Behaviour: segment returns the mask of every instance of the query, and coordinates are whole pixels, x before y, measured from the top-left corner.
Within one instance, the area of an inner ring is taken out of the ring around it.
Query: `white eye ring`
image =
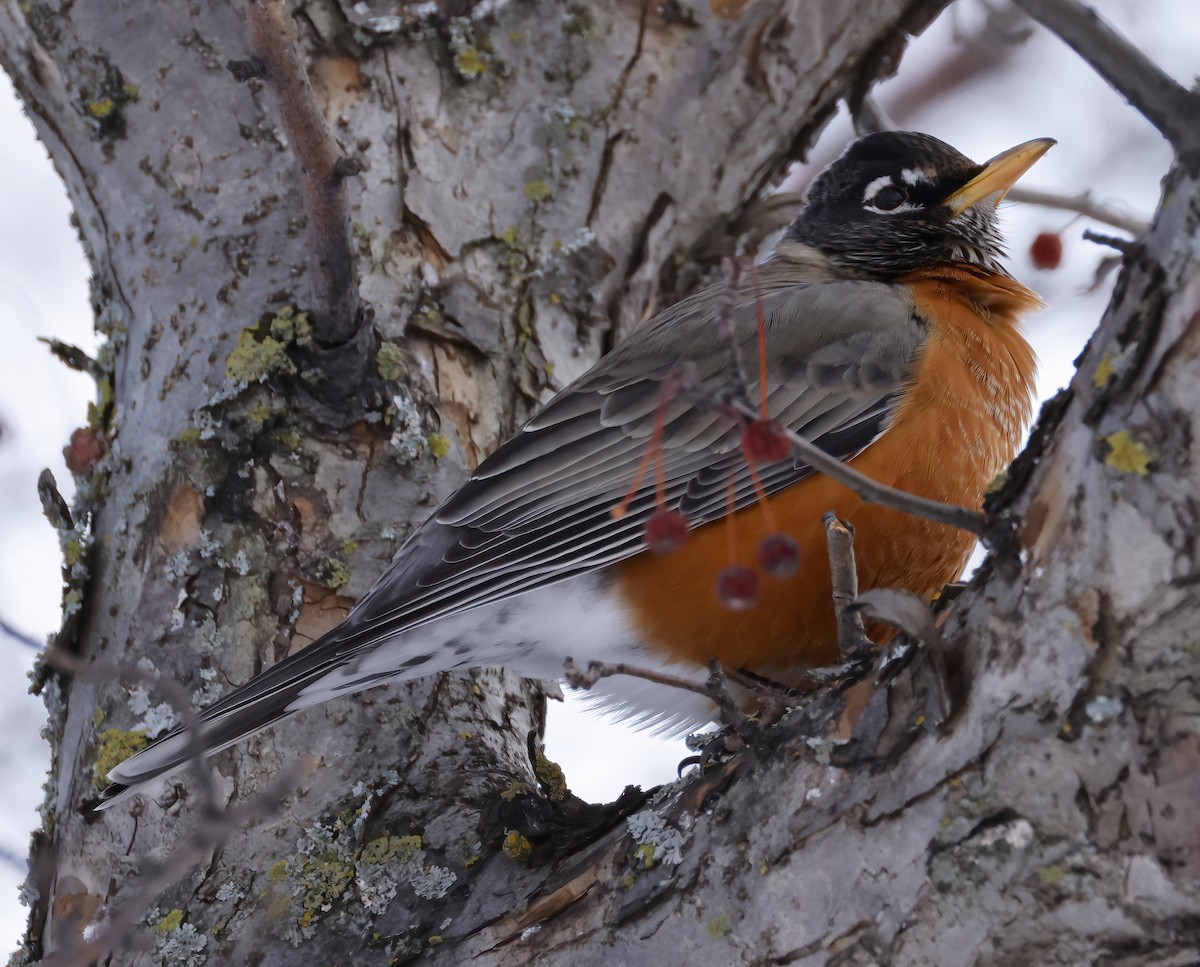
[[[868,183],[864,190],[863,203],[864,207],[876,213],[889,215],[918,210],[920,206],[909,201],[909,192],[905,187],[897,185],[891,176],[885,175],[877,178]],[[882,206],[877,203],[879,196],[890,189],[901,196],[894,206]]]

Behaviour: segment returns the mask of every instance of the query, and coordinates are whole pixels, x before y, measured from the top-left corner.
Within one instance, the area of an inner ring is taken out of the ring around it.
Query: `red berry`
[[[93,427],[81,427],[73,431],[68,444],[63,451],[65,463],[71,472],[77,474],[87,474],[106,453],[106,445],[98,430]]]
[[[759,419],[748,423],[744,430],[742,442],[747,458],[757,464],[768,464],[782,461],[790,455],[792,447],[783,430],[776,421],[765,419]]]
[[[779,579],[785,579],[795,574],[800,564],[800,552],[797,542],[787,534],[776,533],[767,536],[760,543],[757,550],[757,560],[760,567],[767,575]]]
[[[644,523],[643,536],[649,550],[657,554],[663,555],[675,552],[685,543],[689,535],[688,521],[685,515],[678,511],[659,508]]]
[[[733,565],[725,568],[718,574],[716,584],[717,596],[721,603],[729,609],[737,611],[750,609],[757,603],[759,595],[759,582],[757,574],[751,569],[743,566]]]
[[[1041,270],[1050,270],[1057,269],[1061,264],[1063,252],[1063,242],[1059,233],[1043,232],[1036,236],[1030,247],[1030,257],[1034,266]]]

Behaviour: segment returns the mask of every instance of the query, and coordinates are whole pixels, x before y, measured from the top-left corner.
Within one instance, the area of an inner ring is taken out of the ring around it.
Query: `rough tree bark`
[[[104,334],[100,399],[84,438],[107,449],[98,461],[84,449],[73,527],[63,519],[68,586],[61,644],[101,671],[45,681],[55,759],[33,857],[31,927],[18,962],[69,950],[131,908],[150,868],[179,857],[203,804],[187,781],[137,808],[92,815],[98,776],[170,710],[136,678],[157,673],[202,703],[320,633],[369,585],[407,532],[546,390],[563,384],[659,304],[681,295],[705,268],[695,254],[733,251],[737,216],[809,141],[841,95],[867,85],[939,4],[925,0],[729,4],[721,20],[703,3],[350,3],[89,3],[0,4],[0,55],[67,185],[92,264],[96,323]],[[573,872],[511,863],[477,833],[479,817],[513,783],[533,787],[525,736],[541,722],[537,689],[494,672],[381,691],[312,711],[218,758],[218,799],[250,802],[272,774],[305,752],[318,760],[278,817],[192,844],[201,862],[158,898],[117,963],[391,963],[425,951],[484,962],[606,961],[642,943],[671,963],[692,952],[706,962],[782,955],[827,934],[836,908],[795,907],[797,883],[842,881],[849,854],[824,867],[807,858],[788,874],[804,834],[840,814],[805,806],[811,767],[775,764],[735,787],[738,808],[641,832],[659,858],[637,867],[619,830]],[[925,860],[919,836],[951,794],[936,784],[945,752],[929,739],[915,820],[895,816],[914,884]],[[556,893],[564,878],[596,890],[533,943],[520,942],[525,897]],[[832,828],[874,853],[888,829],[855,810]],[[852,772],[831,805],[877,788],[865,772]]]

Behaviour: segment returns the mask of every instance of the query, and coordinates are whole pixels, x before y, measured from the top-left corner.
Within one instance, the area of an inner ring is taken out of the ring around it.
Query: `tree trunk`
[[[659,305],[693,286],[705,268],[697,253],[728,253],[739,243],[732,225],[787,161],[803,150],[841,95],[865,85],[938,5],[927,0],[730,4],[720,20],[706,4],[308,3],[290,14],[273,0],[236,4],[6,3],[0,8],[0,53],[70,192],[92,266],[96,324],[107,337],[90,436],[107,452],[86,459],[73,526],[64,531],[69,580],[61,644],[98,669],[70,680],[48,674],[55,760],[30,885],[36,889],[26,959],[72,949],[137,901],[147,872],[186,857],[189,831],[203,811],[194,785],[174,783],[156,800],[98,816],[90,811],[104,772],[171,711],[139,677],[178,682],[201,705],[325,631],[372,582],[410,530],[548,390],[563,385]],[[496,672],[370,692],[329,704],[224,753],[216,760],[219,799],[249,802],[282,767],[306,753],[321,764],[305,776],[279,817],[192,841],[202,860],[156,901],[119,963],[393,963],[431,948],[453,961],[518,962],[553,954],[543,942],[504,944],[522,903],[566,874],[559,866],[525,869],[480,840],[479,819],[503,789],[533,784],[525,736],[540,723],[539,691]],[[602,886],[541,934],[574,963],[612,959],[612,946],[643,944],[678,963],[686,949],[714,963],[812,943],[830,929],[811,907],[796,918],[789,863],[820,870],[787,823],[828,827],[840,803],[875,788],[866,772],[852,772],[820,810],[801,806],[811,773],[788,758],[734,788],[746,809],[731,824],[727,808],[691,827],[683,865],[626,866],[627,840],[611,835],[595,858],[574,860]],[[926,739],[907,766],[915,778],[888,784],[899,809],[902,790],[921,786],[919,829],[937,832],[944,748]],[[833,827],[864,848],[894,821],[916,878],[926,841],[900,820],[879,823],[860,810]],[[854,879],[826,872],[795,879],[812,889]],[[965,769],[986,731],[956,738]],[[866,919],[872,937],[903,921]],[[749,844],[752,815],[766,838]],[[679,887],[669,907],[650,902]]]

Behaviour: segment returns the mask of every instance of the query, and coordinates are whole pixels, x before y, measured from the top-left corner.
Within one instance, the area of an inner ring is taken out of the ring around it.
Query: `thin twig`
[[[858,598],[858,580],[853,545],[853,529],[831,512],[823,518],[832,584],[832,594],[837,623],[837,637],[840,656],[843,662],[858,661],[865,653],[873,652],[873,645],[867,636],[860,612],[849,606]]]
[[[1075,0],[1017,0],[1018,5],[1031,17],[1056,34],[1132,105],[1150,121],[1181,155],[1200,151],[1200,126],[1195,122],[1200,115],[1200,97],[1180,85],[1157,67],[1150,59],[1103,20],[1096,11]]]
[[[1115,249],[1123,255],[1128,255],[1140,246],[1139,242],[1129,240],[1087,230],[1082,235],[1084,240]]]
[[[316,308],[314,322],[320,342],[330,344],[346,343],[354,336],[358,325],[358,286],[355,261],[350,245],[348,208],[343,176],[338,169],[341,152],[330,134],[297,51],[297,40],[290,8],[283,0],[247,0],[245,5],[255,56],[262,63],[264,80],[277,102],[280,118],[298,163],[301,191],[308,220],[307,229],[313,255]]]
[[[587,690],[602,679],[618,675],[627,675],[670,687],[677,688],[708,696],[708,686],[688,679],[621,663],[589,662],[586,669],[581,669],[569,656],[564,662],[564,678],[571,687]]]
[[[43,651],[44,644],[40,642],[16,628],[1,616],[0,618],[0,631],[9,636],[20,644],[39,653]]]
[[[876,481],[829,454],[793,430],[781,426],[781,431],[792,444],[796,452],[815,469],[847,487],[865,501],[880,504],[920,518],[955,527],[974,534],[986,543],[990,540],[989,519],[982,513],[959,506],[921,497]],[[759,414],[745,403],[733,402],[731,406],[748,419],[759,419]]]
[[[1065,195],[1017,185],[1010,189],[1006,196],[1006,200],[1076,213],[1138,237],[1145,234],[1149,227],[1148,221],[1123,214],[1094,201],[1090,192],[1085,191],[1077,195]]]

